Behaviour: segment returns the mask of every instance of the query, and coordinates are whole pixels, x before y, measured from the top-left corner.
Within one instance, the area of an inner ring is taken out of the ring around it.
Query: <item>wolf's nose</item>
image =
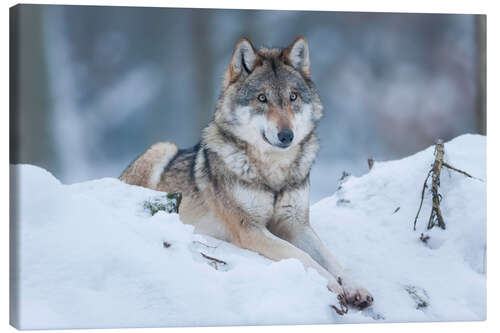
[[[290,130],[283,130],[278,133],[278,138],[282,144],[288,145],[292,142],[294,135],[292,131]]]

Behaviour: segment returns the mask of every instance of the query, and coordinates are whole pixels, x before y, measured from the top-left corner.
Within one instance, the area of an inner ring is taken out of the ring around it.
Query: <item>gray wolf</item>
[[[183,197],[179,210],[182,222],[194,225],[196,231],[231,242],[239,247],[255,251],[273,260],[296,258],[307,267],[312,267],[328,279],[328,289],[346,298],[348,305],[362,309],[372,304],[373,296],[349,277],[309,224],[309,173],[319,147],[315,130],[323,108],[310,75],[309,47],[305,37],[298,37],[289,47],[282,49],[256,49],[248,39],[243,38],[236,45],[223,79],[222,92],[217,102],[214,118],[203,131],[201,141],[192,148],[184,150],[169,142],[160,142],[153,145],[127,168],[119,178],[126,183],[168,192],[181,192]]]

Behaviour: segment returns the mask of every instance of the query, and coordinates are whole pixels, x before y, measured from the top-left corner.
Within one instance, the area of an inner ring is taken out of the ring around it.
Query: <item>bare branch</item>
[[[484,180],[475,177],[462,170],[456,168],[450,165],[445,162],[443,162],[443,166],[448,168],[452,170],[462,174],[470,178],[478,180],[482,182],[484,182]]]
[[[219,263],[225,265],[226,265],[228,264],[224,261],[207,255],[202,252],[199,253],[205,258],[214,262]]]
[[[429,177],[430,177],[432,170],[430,170],[427,175],[424,182],[421,195],[421,199],[418,211],[417,212],[414,222],[413,228],[416,230],[416,225],[418,218],[420,212],[422,207],[424,197],[426,188],[427,188],[427,182]]]
[[[428,230],[432,228],[436,225],[445,230],[446,226],[440,207],[442,196],[439,192],[440,182],[440,174],[442,166],[462,174],[470,178],[481,180],[472,176],[466,172],[456,168],[445,162],[444,161],[444,146],[443,141],[439,139],[436,143],[434,153],[435,159],[431,169],[428,173],[423,185],[420,204],[414,222],[413,229],[416,230],[416,225],[422,206],[428,179],[432,175],[432,183],[431,187],[432,199],[432,208],[427,225]],[[423,233],[420,239],[425,243],[428,241],[428,236],[423,237]]]

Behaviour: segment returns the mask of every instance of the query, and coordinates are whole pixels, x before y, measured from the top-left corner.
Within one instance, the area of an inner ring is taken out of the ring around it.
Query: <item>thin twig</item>
[[[197,240],[193,241],[193,243],[198,243],[206,247],[212,248],[216,248],[219,246],[211,246],[199,241],[195,241]]]
[[[199,253],[205,258],[209,260],[211,260],[217,263],[224,264],[222,265],[226,265],[228,264],[224,261],[207,255],[202,252]]]
[[[425,192],[426,187],[427,189],[427,184],[428,178],[429,178],[432,171],[432,168],[428,173],[423,185],[421,196],[421,198],[420,205],[415,218],[414,223],[414,232],[416,229],[416,225],[418,218],[419,214],[421,210],[424,198]]]
[[[478,180],[482,182],[485,182],[482,179],[472,176],[466,172],[462,170],[456,168],[450,165],[445,162],[443,162],[443,166],[448,168],[452,170],[462,174],[470,178]]]

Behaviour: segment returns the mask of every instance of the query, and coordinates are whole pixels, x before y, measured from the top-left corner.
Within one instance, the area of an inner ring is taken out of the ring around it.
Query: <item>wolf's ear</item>
[[[247,38],[243,38],[238,41],[235,47],[231,60],[230,64],[225,74],[224,79],[224,87],[226,87],[238,77],[241,75],[248,75],[254,70],[258,56],[256,51],[251,42]]]
[[[295,40],[289,47],[284,50],[283,54],[286,62],[306,76],[309,76],[310,72],[309,48],[307,41],[304,36],[298,36]]]

